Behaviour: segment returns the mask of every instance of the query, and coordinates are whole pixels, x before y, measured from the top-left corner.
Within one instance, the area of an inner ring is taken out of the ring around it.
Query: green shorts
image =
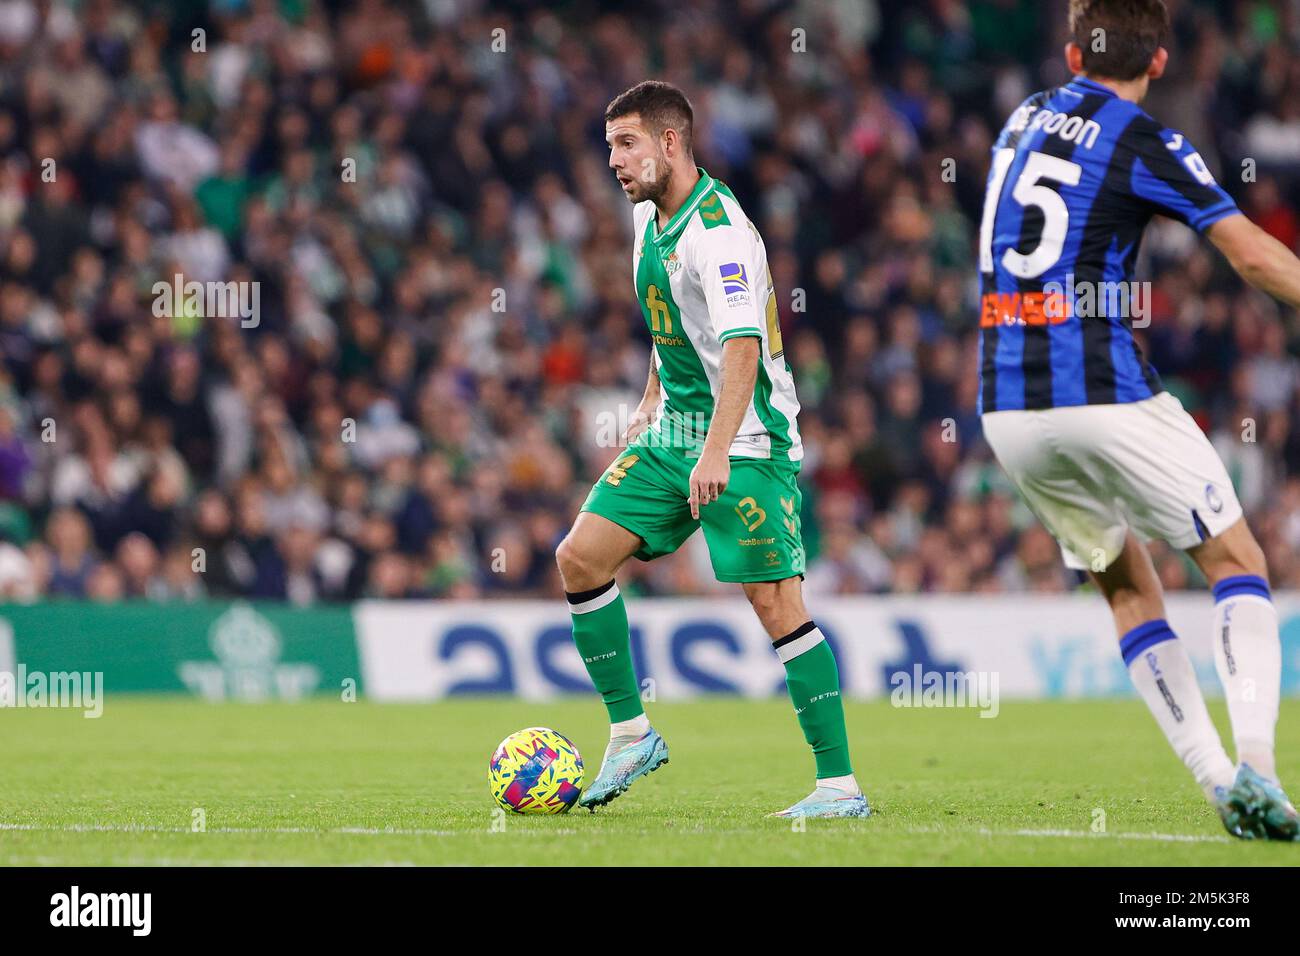
[[[801,493],[797,483],[798,463],[735,457],[730,458],[730,480],[720,499],[700,508],[700,520],[692,519],[689,502],[689,477],[697,459],[684,448],[635,443],[620,454],[593,487],[581,510],[600,515],[641,537],[644,544],[634,555],[645,562],[676,551],[702,524],[716,579],[727,582],[779,581],[805,572],[805,559],[800,530]]]

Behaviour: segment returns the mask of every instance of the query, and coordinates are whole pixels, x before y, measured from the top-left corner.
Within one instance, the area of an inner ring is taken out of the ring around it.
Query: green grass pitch
[[[212,704],[180,699],[109,697],[101,719],[85,719],[79,711],[15,710],[0,712],[0,865],[495,864],[763,864],[1288,865],[1300,863],[1300,845],[1252,844],[1229,840],[1139,701],[1003,702],[999,716],[987,720],[973,710],[893,708],[886,702],[848,704],[854,765],[874,810],[870,820],[808,821],[803,831],[764,815],[806,795],[813,765],[787,702],[726,699],[652,705],[650,714],[670,745],[671,762],[596,815],[580,810],[558,817],[495,817],[486,782],[486,759],[502,737],[525,726],[548,725],[571,737],[585,755],[590,780],[598,768],[607,730],[598,701],[463,700],[418,706],[320,701],[293,704]],[[1300,700],[1284,702],[1279,743],[1283,780],[1300,787]],[[1225,727],[1223,707],[1215,704],[1216,722]],[[204,832],[192,832],[201,810]]]

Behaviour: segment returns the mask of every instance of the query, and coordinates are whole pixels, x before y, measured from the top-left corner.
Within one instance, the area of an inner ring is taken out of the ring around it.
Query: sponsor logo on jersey
[[[1063,323],[1071,316],[1070,301],[1061,293],[1030,292],[1016,293],[989,292],[982,295],[980,326],[984,328],[1023,325],[1037,326]]]
[[[1223,501],[1214,484],[1210,483],[1205,486],[1205,496],[1207,504],[1214,513],[1221,513],[1223,506]]]
[[[719,269],[723,283],[723,290],[726,295],[730,296],[734,294],[743,293],[747,296],[750,291],[746,269],[744,265],[739,263],[722,264]]]

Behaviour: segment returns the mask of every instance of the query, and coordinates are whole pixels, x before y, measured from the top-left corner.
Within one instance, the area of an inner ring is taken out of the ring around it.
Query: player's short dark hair
[[[607,124],[616,118],[638,113],[643,123],[657,135],[670,128],[678,132],[687,155],[692,155],[692,143],[693,109],[685,94],[671,83],[655,80],[647,80],[637,84],[615,97],[607,106],[604,117]]]
[[[1116,80],[1132,80],[1145,73],[1169,29],[1169,15],[1163,0],[1069,0],[1069,27],[1073,41],[1081,49],[1084,69],[1086,73]]]

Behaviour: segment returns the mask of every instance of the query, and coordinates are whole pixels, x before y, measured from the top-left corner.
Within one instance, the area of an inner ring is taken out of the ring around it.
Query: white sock
[[[860,794],[861,790],[853,774],[843,776],[819,778],[816,781],[816,788],[826,788],[838,790],[852,796]]]
[[[1123,636],[1120,643],[1121,652],[1133,682],[1177,755],[1189,769],[1208,799],[1213,801],[1215,786],[1231,787],[1235,777],[1235,769],[1224,748],[1206,707],[1193,667],[1185,649],[1164,619],[1144,623]]]
[[[1236,746],[1238,762],[1246,763],[1266,777],[1277,780],[1274,753],[1275,728],[1279,711],[1281,656],[1277,613],[1270,599],[1267,584],[1257,576],[1238,576],[1221,581],[1214,589],[1215,598],[1213,642],[1216,670],[1224,688]]]
[[[610,728],[610,740],[622,737],[640,737],[650,730],[651,726],[647,716],[643,713],[629,720],[611,723]]]

